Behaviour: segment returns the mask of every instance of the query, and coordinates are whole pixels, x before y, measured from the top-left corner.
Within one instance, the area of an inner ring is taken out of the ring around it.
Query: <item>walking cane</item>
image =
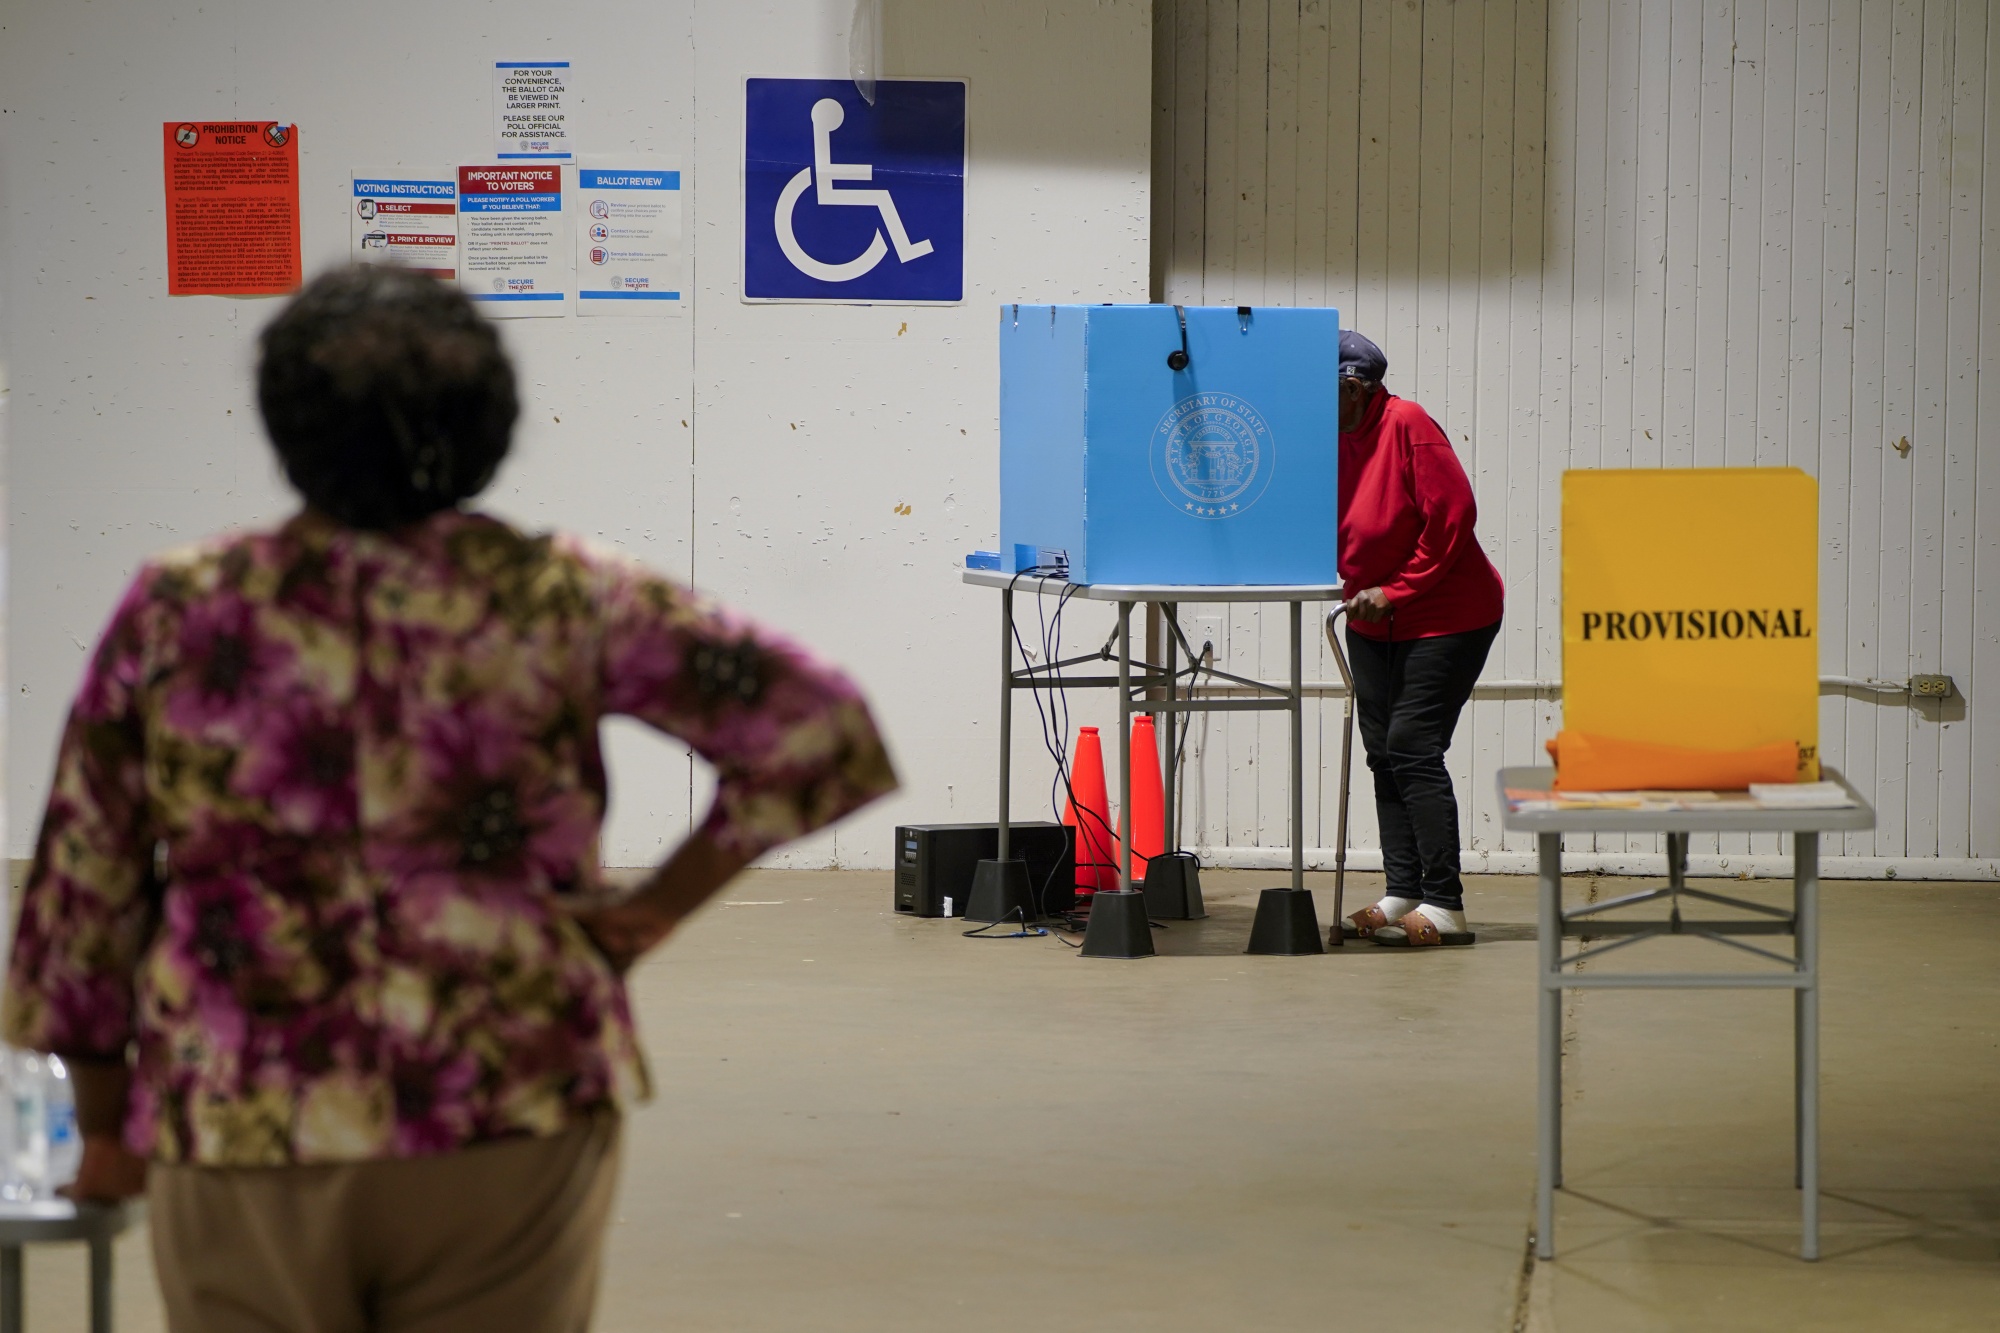
[[[1348,842],[1349,789],[1354,708],[1353,681],[1347,660],[1336,631],[1336,622],[1346,609],[1344,603],[1328,613],[1325,619],[1325,633],[1344,686],[1341,754],[1338,793],[1333,922],[1328,941],[1330,947],[1341,947],[1344,943],[1344,874]]]

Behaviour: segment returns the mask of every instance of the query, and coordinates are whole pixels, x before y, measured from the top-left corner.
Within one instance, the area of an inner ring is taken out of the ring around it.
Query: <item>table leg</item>
[[[19,1245],[0,1246],[0,1333],[22,1333],[24,1294],[23,1251]]]
[[[1819,1088],[1818,899],[1819,885],[1818,864],[1819,836],[1816,831],[1795,833],[1795,894],[1797,967],[1804,976],[1804,985],[1797,993],[1799,1009],[1797,1032],[1798,1171],[1802,1200],[1802,1258],[1810,1261],[1819,1258]]]
[[[1131,872],[1131,720],[1132,706],[1130,682],[1131,653],[1130,616],[1133,603],[1121,601],[1118,605],[1119,676],[1119,726],[1117,748],[1120,764],[1120,801],[1117,825],[1119,841],[1119,889],[1127,892],[1133,888]]]
[[[1538,1129],[1536,1239],[1538,1258],[1553,1259],[1553,1192],[1560,1181],[1561,1018],[1560,961],[1562,944],[1560,834],[1539,834],[1538,936],[1540,993],[1538,999]]]
[[[1304,890],[1303,783],[1303,689],[1302,666],[1302,603],[1294,601],[1289,603],[1290,688],[1290,759],[1292,858],[1291,888],[1295,891]]]
[[[90,1323],[91,1333],[113,1333],[113,1264],[112,1241],[109,1236],[98,1236],[89,1241]]]
[[[1137,890],[1132,876],[1131,755],[1131,721],[1135,710],[1132,694],[1131,617],[1134,601],[1117,601],[1118,683],[1118,732],[1115,746],[1120,768],[1119,809],[1114,833],[1118,840],[1118,882],[1115,890],[1099,892],[1091,901],[1088,922],[1078,957],[1134,959],[1155,956],[1150,930],[1150,919],[1143,893]]]
[[[1792,1189],[1804,1189],[1806,1185],[1806,992],[1792,990]],[[1798,954],[1798,887],[1795,880],[1792,889],[1792,950]]]
[[[1165,736],[1162,760],[1163,778],[1163,850],[1171,855],[1181,850],[1177,805],[1177,714],[1171,708],[1162,715],[1155,714],[1164,721]],[[1164,603],[1161,608],[1164,620],[1166,682],[1165,691],[1166,702],[1170,705],[1177,701],[1178,637],[1177,603]]]
[[[1002,589],[1001,604],[1001,691],[999,717],[999,790],[997,820],[997,860],[1004,862],[1010,859],[1011,730],[1013,686],[1012,668],[1013,638],[1013,589]]]

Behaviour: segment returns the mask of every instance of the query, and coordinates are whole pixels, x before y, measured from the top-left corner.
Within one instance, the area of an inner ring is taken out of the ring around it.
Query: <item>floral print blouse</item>
[[[623,986],[560,902],[599,886],[598,836],[607,798],[598,719],[627,714],[683,740],[717,768],[718,791],[704,828],[724,845],[751,855],[820,828],[896,785],[867,707],[850,681],[786,642],[637,567],[564,538],[526,535],[490,518],[448,511],[396,536],[348,530],[308,512],[272,532],[226,537],[147,563],[118,607],[88,670],[65,730],[33,868],[22,894],[0,1022],[10,1043],[79,1058],[136,1058],[125,1136],[131,1150],[161,1160],[242,1166],[419,1156],[505,1136],[551,1134],[587,1111],[646,1096],[647,1079]]]

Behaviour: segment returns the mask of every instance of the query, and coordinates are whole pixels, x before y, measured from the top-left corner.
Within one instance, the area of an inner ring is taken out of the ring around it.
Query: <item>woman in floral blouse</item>
[[[457,507],[488,483],[505,454],[516,411],[512,374],[492,329],[455,290],[397,269],[332,272],[307,288],[263,334],[258,390],[267,428],[305,509],[275,530],[222,537],[148,561],[130,585],[92,659],[66,728],[5,982],[5,1040],[62,1056],[75,1068],[85,1149],[75,1194],[106,1200],[148,1190],[158,1268],[175,1330],[584,1329],[616,1160],[619,1107],[648,1093],[621,973],[758,854],[823,826],[892,789],[896,782],[867,708],[851,682],[791,644],[632,564],[565,538],[530,534]],[[715,803],[698,830],[636,892],[616,897],[600,881],[598,837],[607,798],[599,719],[632,715],[691,745],[719,774]]]

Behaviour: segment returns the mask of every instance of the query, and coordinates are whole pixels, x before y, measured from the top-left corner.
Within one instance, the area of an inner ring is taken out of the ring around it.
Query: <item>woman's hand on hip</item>
[[[1344,606],[1350,619],[1371,623],[1386,620],[1393,613],[1390,601],[1381,586],[1362,590],[1347,600]]]
[[[597,949],[603,954],[615,973],[622,975],[645,953],[666,939],[678,923],[641,895],[637,894],[610,901],[599,900],[575,906],[570,913]]]
[[[146,1160],[131,1153],[117,1136],[85,1135],[77,1174],[73,1182],[58,1192],[79,1203],[115,1203],[145,1193],[148,1167]]]
[[[646,882],[628,895],[577,901],[568,909],[617,972],[622,974],[646,952],[661,943],[686,919],[749,863],[750,853],[721,847],[705,827],[690,835],[662,865],[655,869]]]

